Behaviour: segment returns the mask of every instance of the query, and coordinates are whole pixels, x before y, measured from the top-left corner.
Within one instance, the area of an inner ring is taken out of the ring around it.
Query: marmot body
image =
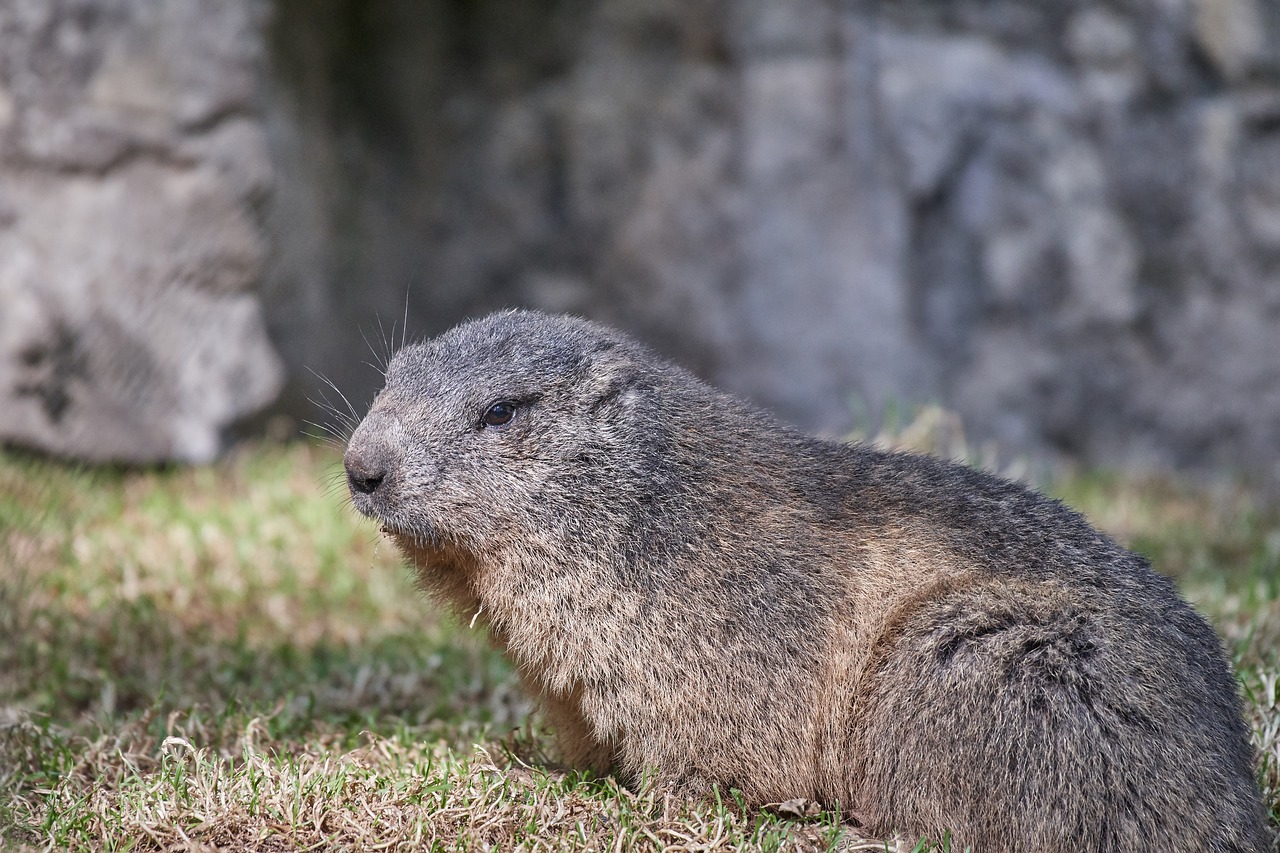
[[[855,817],[872,833],[940,836],[949,829],[958,849],[1259,851],[1269,843],[1236,685],[1214,632],[1142,558],[1119,547],[1074,512],[1021,486],[950,462],[810,438],[698,380],[621,334],[578,319],[510,311],[475,321],[394,355],[382,391],[351,438],[345,461],[355,507],[378,520],[416,567],[423,586],[469,621],[478,613],[545,707],[569,764],[636,780],[647,774],[690,797],[736,787],[751,805],[808,797]]]

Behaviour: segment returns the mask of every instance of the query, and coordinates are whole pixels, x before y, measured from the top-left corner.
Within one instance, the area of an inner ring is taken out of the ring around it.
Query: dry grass
[[[79,470],[14,453],[0,453],[0,848],[113,850],[504,849],[729,849],[774,850],[887,849],[884,843],[866,842],[836,816],[796,802],[771,811],[745,814],[728,793],[721,804],[674,803],[652,790],[629,792],[611,782],[555,772],[546,734],[529,722],[529,706],[500,657],[418,597],[394,553],[344,507],[333,451],[303,444],[252,446],[211,468],[141,471]],[[1222,627],[1240,662],[1257,737],[1267,756],[1261,771],[1273,808],[1280,790],[1280,593],[1280,513],[1263,509],[1235,489],[1208,492],[1161,483],[1077,475],[1059,488],[1105,527],[1153,555]],[[913,841],[890,843],[888,849],[925,849]]]
[[[171,734],[158,743],[138,725],[83,743],[75,764],[15,810],[16,821],[42,825],[45,833],[70,847],[124,849],[131,845],[162,849],[212,847],[240,850],[373,849],[666,849],[705,844],[709,850],[742,847],[797,850],[828,849],[841,828],[833,819],[786,826],[769,813],[750,817],[724,805],[692,809],[648,793],[637,795],[618,788],[611,780],[598,781],[530,768],[504,754],[496,761],[479,747],[471,754],[457,752],[440,743],[423,742],[411,733],[386,737],[365,734],[353,749],[340,732],[287,742],[271,738],[257,717],[234,736],[170,721]],[[29,726],[23,733],[38,750],[41,730]]]

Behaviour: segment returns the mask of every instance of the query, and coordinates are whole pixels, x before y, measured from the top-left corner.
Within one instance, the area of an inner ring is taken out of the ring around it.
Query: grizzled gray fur
[[[467,621],[478,615],[546,709],[568,764],[636,781],[645,775],[687,797],[734,787],[753,805],[804,797],[838,808],[875,834],[943,835],[979,850],[1098,851],[1259,851],[1269,842],[1236,684],[1214,632],[1144,560],[1095,530],[1079,514],[1022,486],[946,461],[824,441],[791,430],[752,407],[709,387],[620,333],[578,319],[510,311],[474,321],[394,355],[382,391],[351,438],[344,462],[355,507],[381,523],[416,568],[422,585]]]

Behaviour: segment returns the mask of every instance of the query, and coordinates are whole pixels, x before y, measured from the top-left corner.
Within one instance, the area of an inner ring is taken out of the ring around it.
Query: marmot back
[[[376,519],[415,565],[421,584],[468,622],[478,615],[549,714],[567,763],[635,781],[646,775],[688,797],[736,787],[751,805],[808,797],[855,817],[870,833],[943,836],[978,849],[1264,851],[1268,836],[1235,681],[1213,631],[1140,556],[1122,549],[1072,510],[1023,487],[953,463],[809,438],[703,383],[621,334],[579,319],[508,311],[472,322],[395,354],[383,390],[350,440],[345,462],[354,505]]]

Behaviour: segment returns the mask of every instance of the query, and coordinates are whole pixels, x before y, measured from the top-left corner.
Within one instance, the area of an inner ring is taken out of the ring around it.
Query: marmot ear
[[[586,381],[586,397],[589,401],[589,412],[596,417],[608,410],[618,410],[628,406],[638,382],[639,374],[633,362],[610,347],[589,355],[584,370]]]

